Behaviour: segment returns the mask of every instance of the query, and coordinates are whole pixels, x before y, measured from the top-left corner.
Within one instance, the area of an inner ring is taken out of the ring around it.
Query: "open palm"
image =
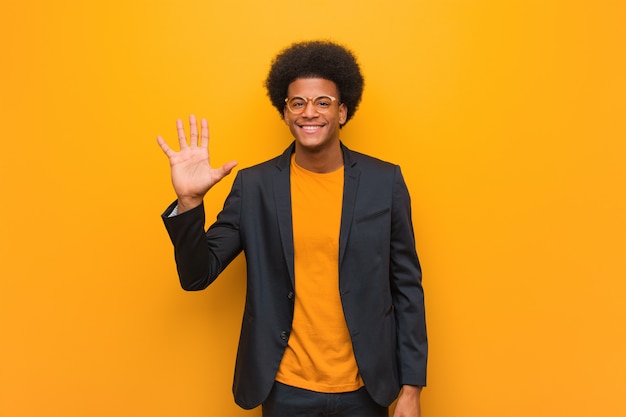
[[[205,118],[201,119],[200,141],[198,144],[198,130],[195,116],[189,116],[190,129],[190,140],[188,144],[182,120],[176,121],[180,151],[176,152],[169,147],[162,137],[157,137],[157,142],[170,161],[172,183],[178,198],[179,212],[185,211],[200,204],[204,196],[210,188],[230,173],[237,163],[233,161],[227,163],[218,168],[211,167],[208,148],[209,138],[208,124]]]

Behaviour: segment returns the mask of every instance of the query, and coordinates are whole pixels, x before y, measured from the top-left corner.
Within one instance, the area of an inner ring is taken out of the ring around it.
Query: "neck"
[[[343,166],[343,154],[339,142],[334,146],[326,149],[316,150],[305,149],[301,147],[296,143],[295,156],[296,163],[301,167],[307,170],[318,173],[327,173],[335,171]]]

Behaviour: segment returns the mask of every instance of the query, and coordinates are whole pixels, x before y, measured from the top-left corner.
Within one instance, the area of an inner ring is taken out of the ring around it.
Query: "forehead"
[[[338,90],[336,84],[332,81],[321,78],[299,78],[289,84],[288,91],[288,96],[292,96],[296,95],[308,97],[314,97],[320,95],[338,96]]]

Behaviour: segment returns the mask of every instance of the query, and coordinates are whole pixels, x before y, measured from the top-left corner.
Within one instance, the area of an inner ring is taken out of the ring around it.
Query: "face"
[[[296,115],[285,105],[283,113],[284,119],[296,141],[296,150],[318,152],[326,148],[336,146],[339,142],[339,129],[341,124],[346,123],[347,109],[344,104],[340,104],[339,92],[334,82],[319,78],[300,78],[291,83],[288,88],[288,97],[299,96],[310,98],[321,96],[330,96],[338,98],[326,109],[320,110],[309,100],[306,104],[302,113]]]

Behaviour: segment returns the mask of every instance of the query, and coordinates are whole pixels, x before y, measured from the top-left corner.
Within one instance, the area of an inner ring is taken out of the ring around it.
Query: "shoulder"
[[[344,157],[347,167],[352,168],[356,168],[358,169],[376,173],[395,173],[401,169],[398,165],[391,162],[380,159],[376,157],[352,150],[344,146]]]
[[[240,169],[242,170],[239,171],[248,175],[253,174],[258,174],[267,171],[271,170],[275,170],[278,164],[280,157],[276,157],[271,159]]]
[[[387,190],[391,193],[399,190],[403,193],[408,192],[407,187],[401,169],[399,165],[372,156],[348,149],[344,147],[346,163],[346,175],[351,176],[358,177],[361,184],[365,184],[367,188],[382,190]]]

